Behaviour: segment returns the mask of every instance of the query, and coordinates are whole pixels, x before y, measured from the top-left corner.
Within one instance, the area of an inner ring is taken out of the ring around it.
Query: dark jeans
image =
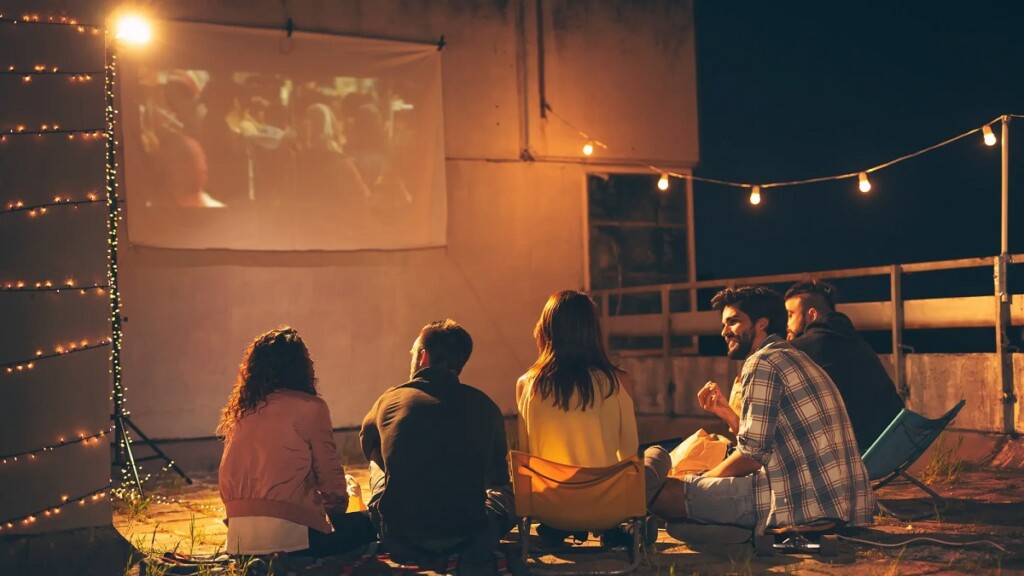
[[[511,486],[488,489],[485,503],[487,524],[483,531],[467,537],[409,541],[389,536],[382,538],[382,543],[389,553],[393,555],[412,557],[428,555],[445,555],[457,552],[471,562],[491,560],[500,540],[515,524],[513,500]],[[370,519],[380,534],[387,531],[381,529],[382,520],[378,511],[379,503],[385,487],[385,472],[372,461],[369,466],[370,476],[370,498],[368,504]]]
[[[334,514],[328,515],[335,530],[331,533],[324,533],[309,527],[309,550],[292,553],[299,556],[306,555],[318,557],[340,554],[377,540],[376,531],[366,512],[353,512],[344,514]]]

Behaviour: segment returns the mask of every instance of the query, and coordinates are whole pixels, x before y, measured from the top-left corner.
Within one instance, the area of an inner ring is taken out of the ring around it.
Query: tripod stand
[[[115,132],[116,112],[114,95],[117,72],[117,55],[115,45],[112,41],[107,47],[104,79],[105,89],[106,183],[108,247],[107,273],[111,311],[111,357],[113,381],[113,411],[111,418],[114,425],[113,454],[112,465],[129,469],[140,496],[144,493],[138,469],[138,462],[161,459],[188,483],[192,485],[192,480],[131,421],[123,407],[123,392],[121,362],[122,328],[121,303],[118,285],[118,224],[121,212],[117,195],[117,172]],[[132,442],[128,431],[129,427],[154,454],[137,460],[132,451]]]
[[[114,456],[112,460],[112,466],[129,469],[140,496],[145,495],[139,474],[138,463],[153,460],[162,460],[191,486],[193,480],[130,420],[128,416],[122,414],[119,406],[115,406],[115,410],[111,417],[114,424]],[[141,458],[135,458],[132,448],[132,441],[128,433],[129,428],[140,438],[144,445],[153,450],[155,454]]]

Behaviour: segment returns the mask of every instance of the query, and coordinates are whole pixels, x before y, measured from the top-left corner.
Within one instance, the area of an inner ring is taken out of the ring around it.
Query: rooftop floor
[[[691,545],[675,540],[661,528],[655,550],[646,554],[637,573],[642,575],[711,574],[754,574],[767,573],[896,575],[901,574],[1024,574],[1024,470],[978,467],[963,471],[955,481],[931,485],[948,501],[948,507],[936,518],[906,523],[884,515],[876,518],[876,526],[847,534],[860,540],[884,543],[886,548],[843,540],[838,556],[830,558],[808,555],[787,555],[767,558],[755,556],[751,544],[705,546]],[[201,477],[192,486],[171,482],[152,490],[150,499],[134,506],[121,503],[115,506],[114,522],[119,531],[141,551],[159,554],[170,551],[199,555],[222,551],[226,533],[215,477]],[[931,504],[917,488],[907,483],[894,483],[878,491],[881,501],[899,511],[929,511]],[[312,575],[341,574],[342,559],[326,560],[314,565],[307,564],[293,573]],[[514,533],[505,542],[504,547],[514,574],[524,574]],[[362,483],[364,497],[368,495],[367,470],[349,467],[348,471]],[[959,547],[924,541],[901,544],[911,538],[927,537],[952,543],[982,542]],[[375,573],[373,566],[365,565],[355,573]],[[597,559],[603,565],[611,565],[612,558]],[[549,555],[545,560],[559,562],[563,559]],[[598,545],[593,537],[587,545]]]

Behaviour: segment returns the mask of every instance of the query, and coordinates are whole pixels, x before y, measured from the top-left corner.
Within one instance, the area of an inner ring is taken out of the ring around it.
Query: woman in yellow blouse
[[[516,389],[520,450],[550,461],[581,467],[605,467],[637,455],[638,437],[633,401],[633,384],[626,373],[618,369],[609,359],[602,342],[600,325],[595,305],[585,293],[568,290],[556,293],[548,299],[534,330],[539,353],[537,360],[517,382]],[[560,544],[568,534],[541,525],[537,532],[547,544]],[[645,463],[648,475],[657,473],[662,480],[667,475],[669,462]],[[661,482],[647,482],[660,487]]]

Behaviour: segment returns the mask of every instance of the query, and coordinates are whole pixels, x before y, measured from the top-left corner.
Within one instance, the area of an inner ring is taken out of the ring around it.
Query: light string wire
[[[102,71],[87,70],[89,71],[66,71],[52,68],[44,69],[18,70],[14,66],[10,66],[6,69],[0,70],[0,76],[18,76],[23,78],[28,77],[67,76],[75,77],[76,81],[84,81],[91,80],[93,76],[99,75]]]
[[[577,132],[578,135],[585,140],[606,149],[609,147],[606,144],[590,135],[590,134],[582,130],[552,108],[547,101],[543,105],[545,110],[557,118],[571,129]]]
[[[19,18],[0,13],[0,24],[15,25],[42,25],[65,26],[74,28],[81,32],[89,31],[93,34],[98,34],[100,28],[96,25],[77,22],[77,19],[64,16],[49,16],[44,19],[37,14],[24,14]]]
[[[114,407],[115,449],[119,462],[123,450],[130,451],[131,438],[122,419],[128,417],[130,413],[124,406],[125,392],[122,377],[121,352],[122,348],[122,312],[120,295],[118,287],[118,231],[121,212],[117,195],[117,164],[115,132],[117,112],[115,105],[115,93],[117,78],[117,50],[112,45],[108,50],[104,79],[105,85],[105,121],[106,143],[105,155],[106,161],[106,184],[108,247],[107,260],[107,280],[110,304],[111,338],[110,371],[112,376],[111,399]],[[129,477],[127,467],[121,466],[122,483],[127,483]],[[136,479],[138,467],[134,468]]]
[[[83,506],[90,500],[96,502],[104,499],[106,493],[110,488],[109,482],[108,484],[82,495],[71,498],[67,496],[61,496],[61,502],[21,516],[0,520],[0,530],[15,528],[17,524],[27,526],[36,522],[40,516],[47,517],[51,517],[60,514],[63,507],[73,504],[79,504]]]
[[[90,444],[93,439],[97,440],[112,431],[112,427],[90,435],[80,435],[72,440],[66,441],[61,438],[58,443],[48,445],[29,450],[13,453],[0,455],[0,465],[10,462],[19,462],[18,458],[22,458],[28,456],[30,460],[35,458],[36,455],[79,443]]]
[[[106,202],[105,198],[96,197],[83,200],[72,200],[68,199],[59,201],[55,201],[32,205],[22,205],[14,204],[5,210],[0,211],[0,215],[9,213],[26,212],[31,212],[37,210],[44,210],[40,213],[45,213],[45,209],[60,206],[75,206],[95,203]]]
[[[104,130],[96,128],[68,129],[62,129],[60,128],[50,129],[30,130],[24,129],[14,128],[2,133],[2,139],[6,140],[7,137],[14,136],[39,136],[61,134],[65,134],[71,136],[82,134],[87,140],[90,135],[98,139],[103,136]]]
[[[999,544],[991,540],[977,540],[962,542],[955,542],[924,536],[914,537],[897,542],[889,543],[885,543],[839,535],[836,536],[842,540],[866,545],[875,547],[890,548],[895,548],[902,547],[915,542],[926,542],[955,547],[964,547],[985,544],[990,545],[1005,553],[1010,553],[1007,549]]]
[[[2,364],[0,364],[0,370],[9,374],[17,371],[21,371],[34,368],[34,364],[38,361],[95,349],[111,345],[111,338],[105,338],[97,343],[78,345],[72,344],[67,348],[56,352],[45,354],[39,353],[33,358]]]
[[[90,197],[86,200],[61,199],[35,206],[8,206],[7,212],[29,211],[32,216],[37,209],[42,214],[51,206],[77,205],[105,201],[108,206],[108,251],[107,284],[87,286],[40,286],[25,288],[23,283],[16,287],[9,285],[2,291],[47,291],[99,289],[110,288],[112,323],[112,336],[96,344],[77,346],[71,345],[70,349],[59,348],[57,353],[46,354],[38,353],[33,359],[0,365],[0,369],[9,373],[33,367],[36,361],[107,346],[112,346],[113,393],[119,404],[124,395],[121,380],[120,352],[121,342],[120,300],[117,288],[117,226],[120,215],[119,200],[116,196],[116,163],[114,135],[115,112],[112,97],[114,83],[116,54],[111,54],[110,61],[105,67],[104,83],[107,98],[104,129],[64,129],[43,125],[40,130],[27,130],[22,126],[0,133],[0,142],[6,142],[8,136],[38,136],[63,134],[72,139],[81,134],[85,140],[102,137],[106,139],[107,181],[106,197],[102,199]],[[35,523],[39,518],[59,515],[63,507],[75,503],[83,505],[105,498],[112,485],[108,482],[105,486],[72,498],[62,494],[60,503],[20,516],[0,520],[0,530],[15,528],[16,524],[29,525]],[[99,32],[99,26],[78,23],[76,19],[64,17],[50,17],[43,19],[36,15],[23,15],[21,19],[8,17],[0,12],[0,23],[9,25],[30,24],[68,26],[77,28],[78,32],[91,31],[93,35]],[[0,456],[0,462],[17,461],[19,457],[33,459],[40,454],[74,444],[92,445],[111,430],[105,430],[89,436],[81,435],[76,439],[48,445],[31,450]],[[55,67],[47,68],[36,66],[32,71],[19,71],[12,66],[0,71],[2,75],[21,76],[24,84],[30,84],[33,76],[66,75],[73,81],[91,81],[94,71],[80,72],[60,71]],[[121,414],[128,414],[122,407]]]
[[[94,290],[98,290],[101,294],[103,290],[110,287],[105,284],[77,285],[70,283],[66,283],[62,285],[55,285],[50,281],[38,282],[33,286],[27,286],[26,283],[20,281],[17,283],[8,283],[0,287],[0,292],[24,293],[33,292],[45,292],[68,293],[77,291],[81,294],[85,294],[89,291]]]
[[[935,144],[888,161],[865,169],[833,175],[796,180],[761,183],[740,182],[721,179],[704,177],[680,173],[658,167],[652,164],[642,163],[635,163],[654,172],[671,176],[677,178],[731,187],[748,189],[758,185],[761,189],[794,186],[831,181],[835,181],[856,178],[863,173],[868,174],[884,169],[951,144],[957,141],[982,131],[987,126],[1011,117],[1023,118],[1024,115],[1008,114],[999,116],[982,125]],[[549,103],[544,103],[545,110],[558,119],[571,129],[577,132],[579,136],[588,142],[607,148],[607,146],[554,110]]]
[[[781,187],[795,186],[816,183],[856,178],[862,173],[872,173],[946,146],[983,130],[982,125],[943,141],[878,165],[862,170],[835,175],[788,181],[772,182],[761,184],[743,183],[699,177],[662,170],[652,165],[647,166],[652,170],[666,173],[674,177],[740,188],[751,188],[756,185],[763,189]],[[1002,116],[983,125],[987,126],[1000,120]]]

